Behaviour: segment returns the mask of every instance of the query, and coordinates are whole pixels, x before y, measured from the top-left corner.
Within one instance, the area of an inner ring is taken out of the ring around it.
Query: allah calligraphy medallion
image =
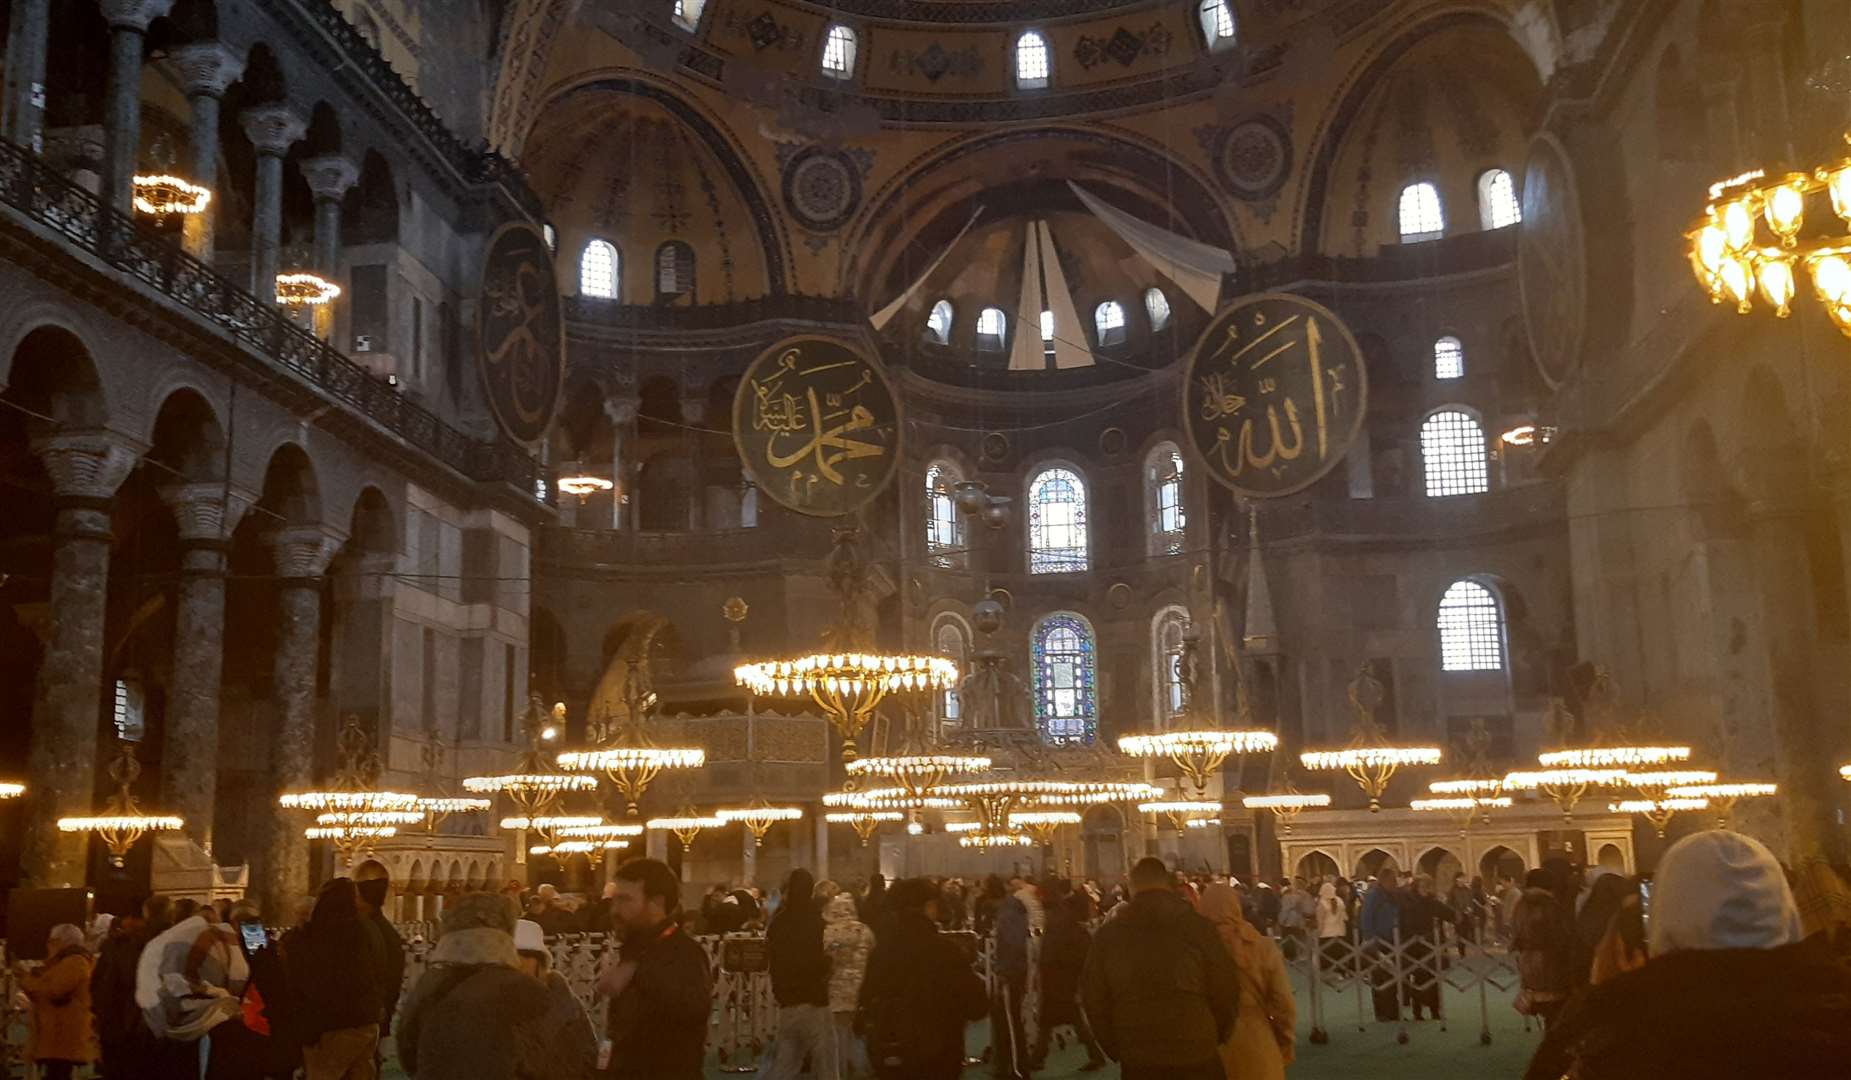
[[[1366,373],[1359,348],[1346,326],[1325,307],[1292,294],[1266,293],[1249,296],[1220,311],[1201,338],[1189,366],[1184,393],[1185,424],[1190,440],[1212,476],[1242,497],[1267,498],[1294,494],[1317,482],[1341,461],[1359,434],[1367,402]]]
[[[503,431],[516,442],[534,444],[543,438],[555,417],[564,382],[565,360],[562,308],[554,276],[553,261],[540,232],[522,223],[505,224],[492,239],[485,259],[478,319],[481,376],[485,395]]]
[[[763,492],[791,510],[814,516],[842,516],[856,511],[876,496],[892,479],[897,468],[899,431],[897,399],[880,369],[853,347],[834,339],[808,336],[785,340],[760,356],[748,370],[735,396],[733,420],[736,446],[750,476]]]

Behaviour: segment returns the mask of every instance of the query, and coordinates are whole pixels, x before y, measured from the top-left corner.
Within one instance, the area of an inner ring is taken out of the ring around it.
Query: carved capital
[[[357,181],[360,171],[352,161],[342,155],[325,155],[306,159],[301,162],[301,171],[316,201],[341,199]]]
[[[604,413],[614,426],[624,426],[634,422],[637,417],[641,399],[634,394],[608,396],[604,402]]]
[[[323,575],[345,537],[319,526],[289,526],[275,531],[269,538],[279,576],[286,578],[314,578]]]
[[[288,104],[274,103],[244,110],[239,116],[248,138],[258,153],[281,156],[306,133],[306,120]]]
[[[88,431],[62,432],[33,441],[33,449],[43,462],[57,499],[107,500],[111,498],[139,461],[142,448],[125,437],[112,432],[96,430]]]
[[[183,90],[188,97],[205,96],[216,98],[221,97],[230,84],[238,79],[244,69],[244,58],[221,41],[198,41],[177,47],[168,55]]]
[[[246,493],[235,490],[228,492],[221,482],[200,482],[163,486],[159,494],[175,515],[178,527],[178,536],[182,544],[208,543],[227,540],[243,514],[255,501]]]
[[[704,423],[707,403],[707,398],[703,395],[689,395],[681,398],[680,403],[683,422],[692,425],[698,426]]]
[[[107,22],[112,29],[129,29],[144,34],[153,20],[168,14],[176,0],[100,0],[99,6]]]

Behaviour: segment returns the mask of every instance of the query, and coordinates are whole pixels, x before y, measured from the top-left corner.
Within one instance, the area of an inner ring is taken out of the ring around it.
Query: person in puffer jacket
[[[870,1072],[864,1044],[854,1034],[853,1025],[869,956],[875,944],[875,933],[859,919],[856,902],[852,894],[842,893],[830,899],[824,908],[824,949],[830,961],[829,1003],[836,1034],[840,1074],[845,1078],[867,1076]]]

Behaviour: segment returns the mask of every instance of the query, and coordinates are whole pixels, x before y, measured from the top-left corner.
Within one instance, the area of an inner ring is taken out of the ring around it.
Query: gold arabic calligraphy
[[[1225,370],[1198,375],[1198,417],[1213,430],[1212,447],[1202,448],[1216,457],[1228,478],[1239,478],[1252,472],[1268,473],[1276,481],[1285,477],[1288,465],[1311,450],[1319,467],[1331,457],[1330,430],[1336,417],[1344,415],[1345,363],[1327,363],[1319,318],[1313,314],[1293,314],[1269,326],[1263,309],[1252,319],[1252,328],[1261,332],[1243,341],[1243,325],[1232,321],[1202,366],[1221,365]],[[1276,360],[1286,365],[1302,346],[1304,369],[1296,373],[1285,367],[1258,375]],[[1305,428],[1309,419],[1311,446]],[[1298,394],[1310,399],[1301,405]]]
[[[767,378],[750,380],[754,397],[752,428],[772,433],[765,447],[765,461],[776,470],[794,469],[790,477],[792,499],[809,502],[806,491],[820,480],[839,487],[848,484],[863,488],[870,487],[874,476],[864,469],[847,476],[840,467],[847,462],[887,455],[888,447],[853,435],[874,430],[880,422],[873,411],[859,401],[860,390],[873,384],[873,374],[860,359],[825,362],[805,367],[802,348],[792,347],[778,356],[776,371]],[[861,367],[859,378],[841,389],[819,389],[817,376],[830,370]],[[806,473],[800,466],[809,459],[814,471]]]

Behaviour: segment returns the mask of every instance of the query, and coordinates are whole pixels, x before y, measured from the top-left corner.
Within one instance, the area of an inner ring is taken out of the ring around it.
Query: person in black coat
[[[97,960],[91,975],[91,1007],[101,1048],[99,1075],[109,1080],[134,1077],[142,1042],[153,1037],[146,1031],[140,1011],[134,1001],[137,963],[144,945],[151,937],[145,915],[123,915],[114,922],[100,945]]]
[[[1085,893],[1069,893],[1051,912],[1041,945],[1040,958],[1041,989],[1036,1041],[1030,1057],[1032,1071],[1041,1069],[1045,1063],[1053,1030],[1061,1025],[1071,1025],[1088,1054],[1088,1060],[1080,1071],[1092,1071],[1104,1066],[1106,1059],[1095,1038],[1079,1001],[1080,984],[1091,942],[1091,935],[1085,924],[1090,912],[1090,902]]]
[[[965,1024],[983,1018],[989,1007],[984,985],[958,944],[937,930],[939,891],[925,879],[906,879],[889,890],[888,920],[872,951],[861,990],[857,1028],[866,1038],[870,1062],[880,1080],[954,1080],[962,1074]]]
[[[375,863],[369,863],[358,872],[356,886],[362,920],[374,931],[380,942],[385,963],[381,985],[382,1003],[381,1039],[390,1034],[393,1020],[404,987],[405,951],[403,940],[383,911],[389,894],[390,882],[386,872]]]
[[[307,923],[283,943],[283,965],[302,1043],[304,1060],[310,1075],[340,1075],[356,1061],[372,1061],[379,1044],[386,966],[383,944],[378,935],[360,916],[357,888],[351,878],[337,877],[323,885]]]
[[[766,940],[770,977],[778,1011],[778,1030],[772,1060],[760,1075],[768,1080],[797,1080],[806,1057],[812,1060],[817,1078],[832,1080],[837,1076],[836,1042],[829,1002],[830,963],[823,944],[824,923],[815,896],[815,882],[809,871],[795,868],[788,877],[783,902],[767,929]]]
[[[712,990],[708,958],[700,945],[684,932],[678,919],[680,882],[675,872],[659,860],[639,859],[622,864],[617,871],[613,911],[624,935],[620,954],[622,962],[607,970],[598,983],[598,989],[609,1001],[607,1032],[612,1044],[607,1080],[701,1080]]]

